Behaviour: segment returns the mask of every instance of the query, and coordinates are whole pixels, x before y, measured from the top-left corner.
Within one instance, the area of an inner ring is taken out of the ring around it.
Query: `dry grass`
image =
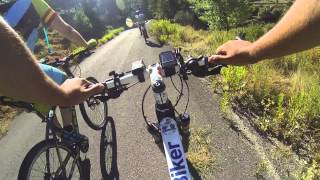
[[[206,128],[197,128],[191,129],[190,145],[188,153],[188,158],[190,161],[198,171],[203,172],[204,172],[208,171],[214,167],[215,161],[215,160],[211,147],[210,132],[210,128],[208,127]]]
[[[17,114],[17,111],[13,109],[6,106],[0,106],[0,138],[6,134],[8,130],[10,123]]]

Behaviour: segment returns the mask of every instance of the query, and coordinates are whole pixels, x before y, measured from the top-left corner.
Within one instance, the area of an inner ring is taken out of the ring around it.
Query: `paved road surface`
[[[162,180],[169,179],[165,158],[159,148],[153,143],[153,139],[146,130],[142,117],[140,108],[142,96],[144,91],[147,86],[146,83],[135,86],[126,92],[118,99],[108,102],[109,110],[109,115],[113,117],[115,123],[117,138],[117,161],[116,165],[119,173],[119,179],[126,180]],[[258,156],[251,144],[239,135],[229,127],[229,125],[222,117],[218,107],[218,98],[212,95],[204,84],[198,79],[192,77],[189,82],[191,90],[191,100],[189,109],[192,119],[192,127],[201,126],[212,125],[212,141],[214,145],[214,153],[216,160],[216,164],[210,175],[207,175],[208,179],[256,179],[255,174],[257,170],[257,165],[260,161]],[[157,45],[147,46],[141,38],[137,29],[132,29],[122,33],[116,38],[100,48],[80,65],[84,76],[94,76],[100,81],[105,80],[108,76],[110,70],[122,71],[131,69],[131,62],[140,59],[144,59],[145,63],[149,64],[157,62],[159,52],[171,49],[166,46],[160,48]],[[32,114],[23,113],[16,118],[12,124],[8,135],[0,140],[0,179],[16,179],[19,167],[25,155],[32,146],[44,138],[44,126],[36,116]],[[88,128],[78,112],[80,127],[81,131],[89,137],[90,143],[90,147],[88,155],[91,161],[91,179],[101,179],[101,175],[99,163],[100,138],[101,132],[96,132]],[[150,115],[154,106],[150,98],[147,110]],[[175,94],[174,90],[169,87],[169,92]]]

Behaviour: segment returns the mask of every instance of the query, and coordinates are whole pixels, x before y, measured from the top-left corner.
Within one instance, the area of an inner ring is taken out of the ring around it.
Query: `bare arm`
[[[86,40],[82,37],[80,33],[67,23],[58,15],[56,15],[49,27],[54,29],[58,31],[60,33],[65,37],[71,41],[75,43],[80,46],[87,47],[88,45]]]
[[[52,105],[73,105],[79,103],[91,95],[102,90],[103,86],[99,85],[93,86],[86,90],[87,83],[81,79],[77,79],[69,80],[60,86],[54,83],[49,77],[44,74],[36,63],[35,58],[23,42],[10,26],[0,17],[0,51],[1,55],[0,66],[0,91],[3,95],[31,102],[35,102]]]
[[[297,0],[282,19],[278,22],[276,26],[255,42],[251,43],[246,41],[236,40],[230,41],[218,48],[217,53],[221,55],[215,55],[210,58],[211,63],[212,62],[236,65],[241,65],[253,63],[265,59],[278,57],[286,55],[311,48],[319,44],[320,44],[320,38],[319,34],[320,30],[320,0]]]
[[[297,0],[287,13],[282,19],[274,28],[253,44],[252,52],[255,57],[259,59],[271,58],[286,55],[297,52],[303,50],[308,49],[320,44],[320,38],[319,34],[320,30],[320,0]]]

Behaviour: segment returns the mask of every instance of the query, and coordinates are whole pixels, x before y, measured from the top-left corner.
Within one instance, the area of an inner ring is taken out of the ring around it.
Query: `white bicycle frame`
[[[158,119],[159,121],[162,139],[166,157],[169,174],[171,180],[191,180],[191,178],[186,158],[181,139],[181,136],[176,122],[175,117],[165,117],[161,119]],[[146,72],[145,68],[144,66],[143,76],[146,77],[149,75],[151,83],[151,85],[155,85],[160,82],[164,83],[163,82],[163,77],[165,77],[164,71],[159,64],[155,64],[157,65],[150,66]],[[105,83],[108,89],[112,88],[117,87],[122,84],[129,84],[134,82],[138,82],[139,80],[138,76],[132,73],[128,73],[118,79],[121,81],[117,82],[112,80]],[[163,104],[168,101],[168,97],[165,90],[158,93],[154,92],[154,97],[157,104]],[[204,61],[200,61],[197,63],[201,66],[205,65]],[[176,67],[176,72],[179,72],[179,64]]]
[[[176,121],[173,117],[165,117],[159,120],[161,133],[163,145],[167,162],[169,174],[171,180],[191,180],[188,166],[183,147],[181,140],[181,136]],[[157,64],[149,69],[151,83],[152,87],[155,83],[164,82],[162,78],[164,74],[159,64]],[[155,92],[154,93],[155,100],[157,104],[163,104],[167,102],[168,98],[167,94],[165,90],[159,93]]]

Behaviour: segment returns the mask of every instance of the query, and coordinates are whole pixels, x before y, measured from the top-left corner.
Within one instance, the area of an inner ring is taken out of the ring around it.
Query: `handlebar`
[[[142,60],[133,62],[132,65],[132,70],[124,73],[115,73],[113,70],[109,75],[114,77],[109,79],[102,83],[105,87],[105,92],[109,98],[113,99],[119,97],[122,92],[128,89],[130,84],[134,84],[145,81],[149,75],[151,82],[151,86],[154,86],[157,82],[162,81],[162,77],[169,77],[177,74],[185,80],[187,80],[189,75],[193,74],[198,77],[206,77],[206,76],[219,74],[221,69],[225,65],[213,64],[208,64],[208,57],[201,56],[197,58],[190,58],[186,61],[184,61],[182,55],[180,54],[180,50],[176,50],[175,55],[176,59],[178,63],[172,68],[168,71],[164,68],[158,63],[146,67]]]
[[[71,61],[75,59],[75,57],[79,56],[84,55],[89,52],[90,52],[90,49],[88,48],[86,48],[71,54],[66,57],[62,58],[64,59],[60,59],[56,58],[55,61],[51,62],[50,62],[47,60],[46,60],[42,63],[45,64],[55,67],[59,67],[62,66],[69,65]]]

